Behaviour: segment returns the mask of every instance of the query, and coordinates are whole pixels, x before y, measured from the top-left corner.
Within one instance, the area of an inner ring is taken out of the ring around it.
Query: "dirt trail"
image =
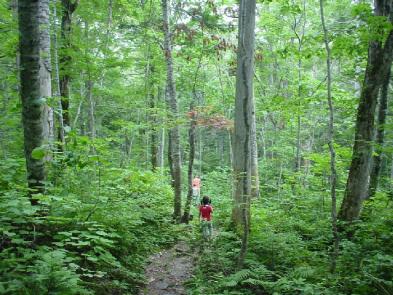
[[[150,263],[145,270],[147,279],[147,285],[140,291],[139,295],[185,295],[186,291],[183,283],[188,280],[192,275],[194,264],[194,254],[189,245],[185,241],[180,241],[172,248],[153,255],[149,258]]]

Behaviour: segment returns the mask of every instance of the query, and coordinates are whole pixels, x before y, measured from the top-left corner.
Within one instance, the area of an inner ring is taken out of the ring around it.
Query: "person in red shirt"
[[[213,208],[210,203],[212,202],[208,196],[204,196],[202,200],[202,203],[199,208],[199,216],[201,223],[202,228],[202,232],[204,239],[211,239],[212,235],[212,218]]]

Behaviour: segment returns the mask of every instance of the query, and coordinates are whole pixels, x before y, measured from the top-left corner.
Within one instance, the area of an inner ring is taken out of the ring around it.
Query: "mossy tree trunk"
[[[50,40],[49,35],[49,0],[41,0],[37,1],[25,0],[19,0],[18,5],[19,29],[20,37],[19,41],[20,59],[20,74],[22,109],[22,118],[24,133],[24,148],[26,160],[28,186],[30,190],[30,197],[36,193],[43,193],[45,188],[44,184],[46,179],[45,164],[45,157],[40,153],[36,153],[33,157],[33,151],[38,148],[43,146],[48,140],[48,123],[46,98],[51,96]],[[38,203],[33,197],[30,202],[34,205]]]
[[[234,202],[232,218],[236,226],[240,227],[242,232],[242,247],[239,255],[238,266],[242,267],[248,247],[248,239],[250,227],[250,206],[251,184],[251,134],[253,115],[253,86],[254,64],[254,51],[255,35],[254,37],[256,4],[255,0],[240,0],[238,35],[237,68],[236,81],[235,120],[233,150],[234,157],[233,168],[235,185],[234,192]]]
[[[375,40],[370,41],[369,46],[368,59],[358,110],[355,129],[355,140],[350,168],[343,201],[338,216],[339,220],[350,222],[359,218],[362,204],[368,193],[371,160],[375,126],[374,123],[375,112],[379,90],[391,67],[393,56],[393,30],[390,30],[383,44],[380,36],[375,36]],[[386,17],[386,21],[392,23],[393,15],[393,0],[377,0],[375,3],[375,11],[374,15],[380,17]]]

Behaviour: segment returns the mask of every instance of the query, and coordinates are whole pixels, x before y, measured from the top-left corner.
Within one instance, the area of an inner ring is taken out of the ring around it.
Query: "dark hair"
[[[209,197],[208,196],[204,196],[202,200],[202,204],[205,205],[207,205],[211,203],[211,201]]]

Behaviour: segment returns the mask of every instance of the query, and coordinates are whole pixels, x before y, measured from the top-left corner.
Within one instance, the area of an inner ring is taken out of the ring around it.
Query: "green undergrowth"
[[[332,274],[330,270],[332,242],[329,206],[328,200],[321,206],[320,194],[310,192],[302,197],[289,195],[284,198],[264,198],[254,201],[252,208],[252,227],[249,244],[249,250],[243,269],[237,269],[237,259],[241,244],[240,239],[232,230],[228,218],[221,226],[217,237],[200,253],[193,279],[188,282],[189,292],[194,295],[201,294],[286,294],[290,295],[295,294],[355,294],[359,295],[378,294],[393,294],[393,253],[392,212],[389,198],[383,194],[378,194],[376,198],[365,206],[362,219],[355,225],[356,229],[354,237],[350,240],[342,236],[340,243],[340,254],[337,260],[336,272]],[[219,213],[224,216],[230,214],[231,207],[225,203],[220,209],[227,213]],[[194,243],[200,243],[197,238]]]
[[[25,190],[16,186],[14,181],[18,178],[12,170],[8,179],[1,179],[0,218],[1,227],[0,246],[0,294],[136,294],[137,288],[144,280],[143,269],[148,255],[162,248],[173,244],[182,231],[174,226],[171,217],[172,191],[161,175],[149,172],[133,171],[125,169],[98,169],[90,164],[76,169],[65,169],[57,181],[56,188],[50,188],[47,194],[38,196],[41,206],[31,206],[25,195]],[[2,168],[4,173],[9,165],[15,166],[25,164],[15,161]],[[23,176],[22,165],[20,169]]]

